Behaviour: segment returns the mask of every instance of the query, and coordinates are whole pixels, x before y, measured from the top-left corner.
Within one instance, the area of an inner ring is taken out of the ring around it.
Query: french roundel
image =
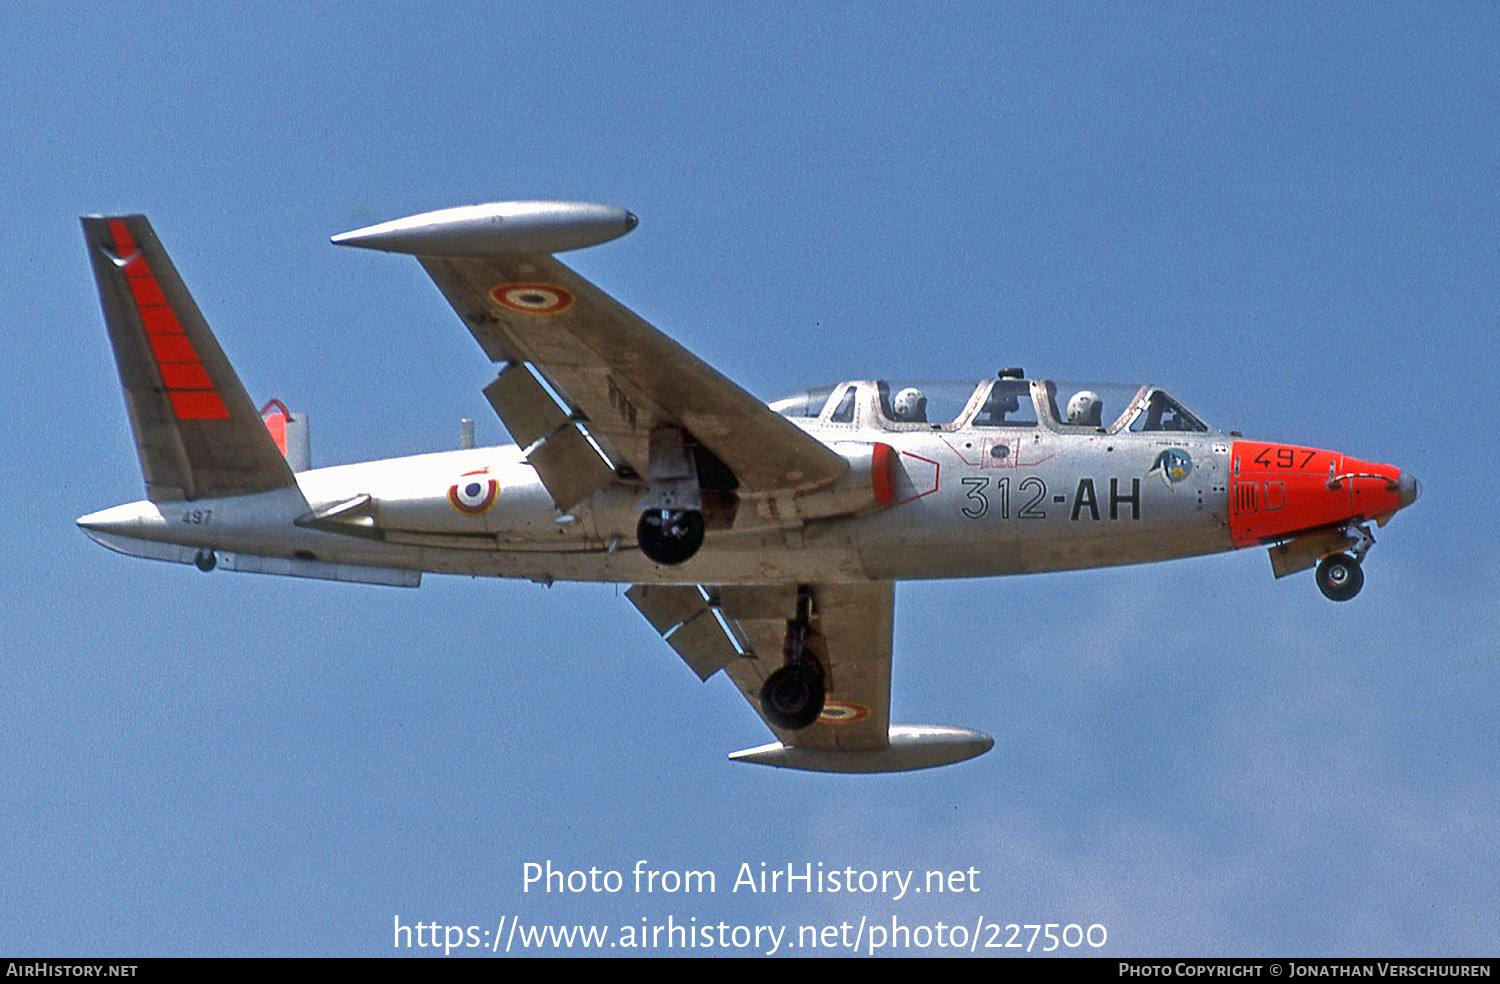
[[[498,481],[488,477],[486,472],[474,472],[463,475],[448,491],[448,499],[453,508],[462,514],[477,516],[488,512],[496,501],[498,490]]]
[[[871,713],[868,707],[858,703],[829,700],[825,704],[824,708],[819,718],[820,722],[830,724],[843,724],[852,723],[863,720]]]
[[[573,304],[573,295],[559,286],[539,283],[519,283],[496,286],[490,292],[491,298],[503,306],[523,313],[540,314],[554,314],[565,310]]]

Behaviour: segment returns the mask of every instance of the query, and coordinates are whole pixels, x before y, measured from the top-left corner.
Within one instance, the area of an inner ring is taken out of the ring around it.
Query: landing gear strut
[[[1350,600],[1361,590],[1364,580],[1361,565],[1364,556],[1375,541],[1367,526],[1357,527],[1357,539],[1348,553],[1334,553],[1322,559],[1316,570],[1316,581],[1323,594],[1331,600],[1339,602]]]
[[[800,730],[816,722],[822,712],[826,699],[825,672],[807,643],[810,633],[811,595],[805,585],[798,589],[797,616],[787,622],[787,631],[783,647],[786,664],[767,677],[761,691],[761,709],[770,723],[783,730]]]

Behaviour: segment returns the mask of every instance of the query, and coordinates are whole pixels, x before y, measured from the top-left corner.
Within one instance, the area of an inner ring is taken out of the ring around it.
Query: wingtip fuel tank
[[[418,214],[343,233],[330,239],[335,244],[426,256],[488,256],[498,254],[550,254],[596,245],[625,235],[639,223],[636,215],[619,207],[579,202],[543,201],[513,201],[458,207]]]
[[[730,753],[730,760],[805,771],[855,773],[876,773],[920,770],[965,761],[985,753],[993,747],[994,741],[990,735],[966,728],[938,725],[894,725],[889,728],[887,746],[872,749],[808,748],[778,742]]]

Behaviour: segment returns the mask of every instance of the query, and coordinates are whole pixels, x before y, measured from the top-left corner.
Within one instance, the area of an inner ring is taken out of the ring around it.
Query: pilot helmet
[[[926,398],[922,391],[915,387],[907,387],[898,392],[894,400],[893,409],[897,420],[922,422],[926,422]]]
[[[1102,403],[1098,394],[1090,390],[1080,390],[1069,401],[1067,409],[1067,423],[1075,425],[1082,425],[1101,426]]]

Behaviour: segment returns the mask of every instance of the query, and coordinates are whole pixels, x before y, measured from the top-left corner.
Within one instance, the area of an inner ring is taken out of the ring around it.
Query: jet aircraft
[[[297,418],[280,407],[263,421],[144,216],[92,216],[81,219],[145,480],[147,498],[79,518],[86,535],[119,553],[213,568],[416,587],[423,572],[631,584],[626,596],[701,680],[725,671],[777,738],[730,758],[781,767],[844,772],[897,771],[959,762],[989,750],[993,739],[973,729],[889,723],[894,584],[901,579],[963,578],[1146,563],[1265,544],[1276,577],[1315,567],[1322,593],[1340,602],[1358,593],[1372,530],[1417,498],[1421,487],[1409,472],[1328,450],[1244,438],[1214,429],[1164,389],[1028,378],[1019,368],[955,385],[869,378],[809,389],[766,405],[558,261],[554,254],[619,238],[637,225],[636,216],[617,207],[565,202],[507,202],[434,211],[334,236],[334,244],[415,255],[499,372],[483,392],[516,443],[314,469],[286,438]]]

